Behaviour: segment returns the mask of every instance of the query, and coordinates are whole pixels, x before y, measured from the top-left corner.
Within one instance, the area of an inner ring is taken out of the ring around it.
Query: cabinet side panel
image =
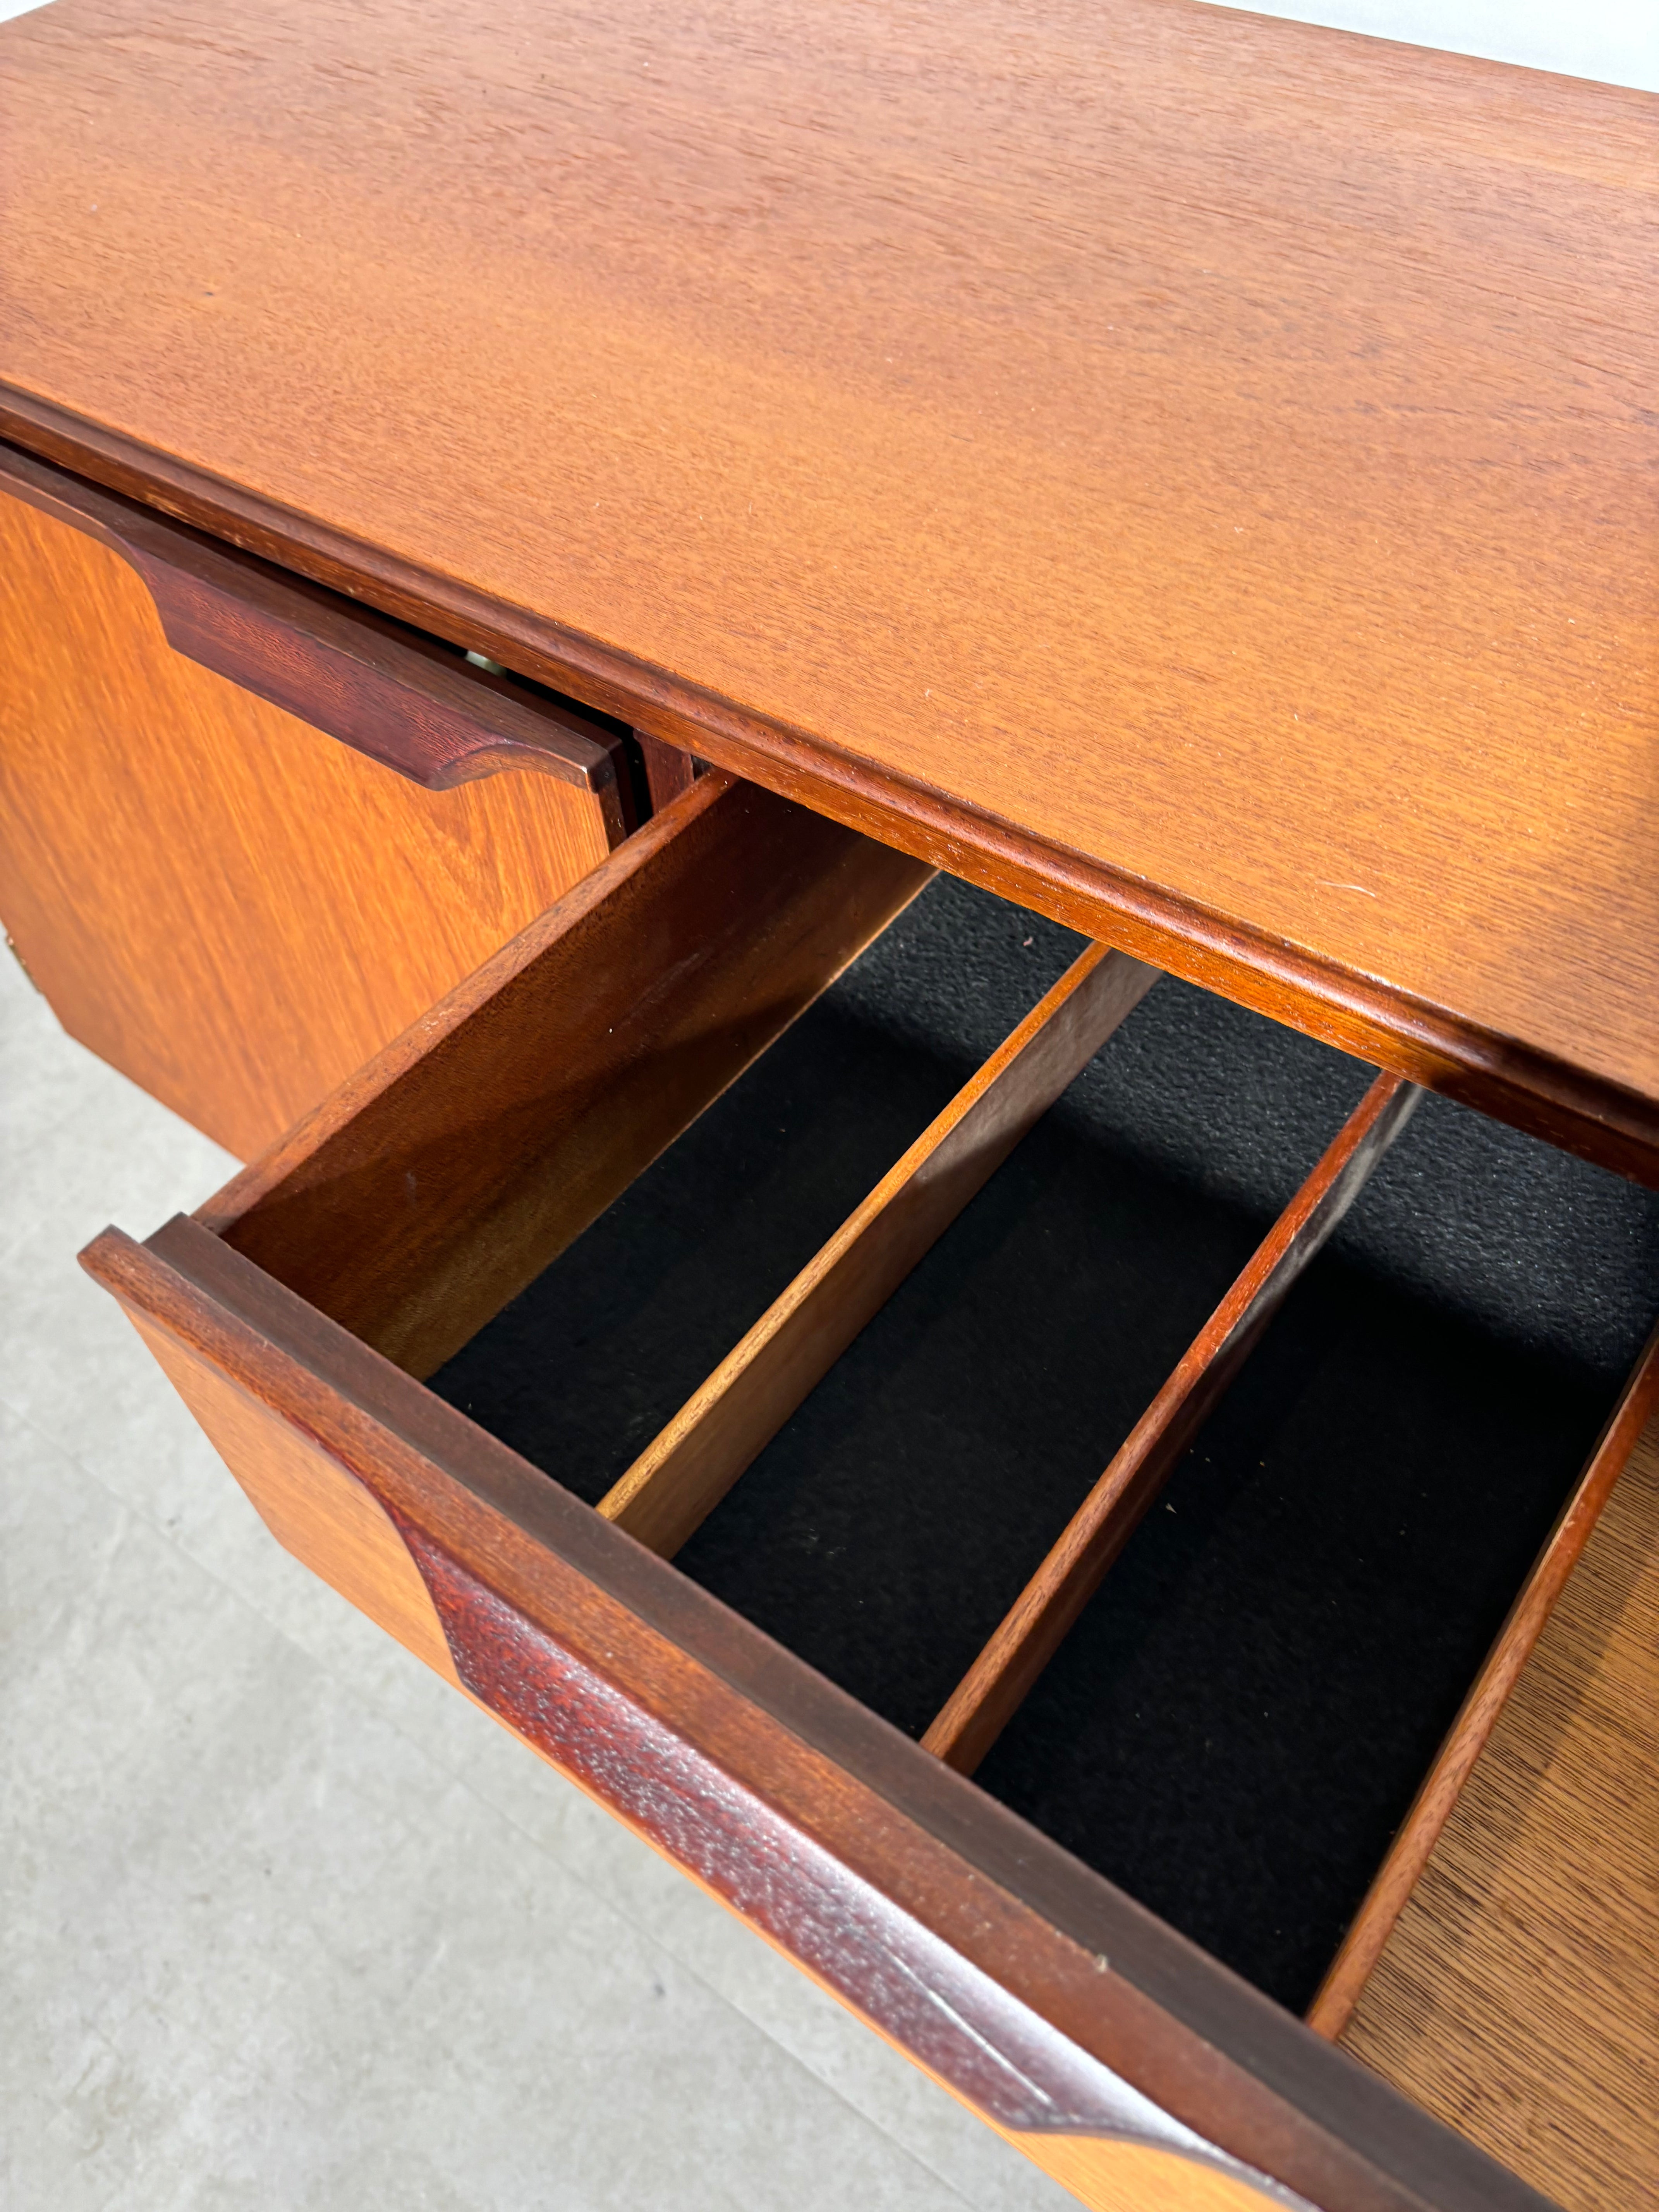
[[[593,793],[545,776],[505,773],[439,793],[424,790],[173,652],[143,581],[118,553],[71,526],[0,494],[0,913],[22,959],[69,1032],[241,1158],[251,1158],[601,860],[611,840]]]

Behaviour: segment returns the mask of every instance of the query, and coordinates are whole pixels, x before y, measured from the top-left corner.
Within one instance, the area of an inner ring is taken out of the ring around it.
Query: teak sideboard
[[[58,0],[0,27],[1,909],[13,947],[71,1032],[252,1164],[192,1216],[87,1250],[279,1541],[657,1847],[1091,2207],[1466,2212],[1658,2200],[1659,1352],[1624,1333],[1626,1379],[1583,1387],[1340,1259],[1426,1122],[1474,1133],[1412,1232],[1528,1293],[1488,1203],[1510,1171],[1643,1233],[1617,1193],[1659,1187],[1659,746],[1651,398],[1659,108],[1645,96],[1170,0],[725,10]]]

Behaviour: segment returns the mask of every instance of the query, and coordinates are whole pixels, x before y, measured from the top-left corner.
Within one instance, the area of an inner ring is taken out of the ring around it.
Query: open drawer
[[[1237,1015],[1248,1081],[1158,976],[752,786],[707,775],[208,1205],[139,1244],[108,1231],[83,1261],[120,1299],[280,1541],[689,1871],[1091,2205],[1521,2208],[1534,2191],[1331,2047],[1656,1398],[1651,1347],[1626,1384],[1565,1373],[1369,1271],[1351,1237],[1373,1170],[1407,1154],[1417,1092],[1250,1016]],[[1182,1166],[1180,1135],[1255,1121],[1246,1159]],[[1152,1101],[1163,1152],[1136,1124]]]

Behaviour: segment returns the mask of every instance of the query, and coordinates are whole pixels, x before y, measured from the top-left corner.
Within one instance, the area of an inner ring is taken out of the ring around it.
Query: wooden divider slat
[[[1307,2014],[1308,2025],[1334,2040],[1341,2034],[1474,1766],[1636,1444],[1659,1404],[1659,1332],[1655,1328],[1570,1498],[1541,1549]]]
[[[1152,987],[1159,971],[1097,945],[1084,953],[768,1310],[605,1498],[599,1510],[664,1557],[673,1555],[1003,1161]]]
[[[1231,1383],[1295,1283],[1344,1216],[1422,1095],[1419,1088],[1390,1073],[1379,1076],[1175,1370],[922,1739],[924,1747],[963,1773],[975,1769],[1060,1645],[1155,1496]]]

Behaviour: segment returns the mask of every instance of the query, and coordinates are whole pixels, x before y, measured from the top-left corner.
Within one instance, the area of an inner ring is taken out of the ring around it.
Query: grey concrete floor
[[[228,1157],[66,1037],[10,957],[0,952],[0,2202],[9,2212],[543,2212],[758,2211],[1058,2212],[1068,2197],[708,1899],[277,1549],[113,1304],[76,1268],[76,1251],[110,1220],[140,1236],[203,1198],[233,1170]]]

